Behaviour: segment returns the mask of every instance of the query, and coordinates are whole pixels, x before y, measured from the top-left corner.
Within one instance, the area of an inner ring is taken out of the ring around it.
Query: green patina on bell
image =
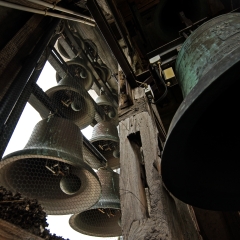
[[[53,87],[46,91],[46,93],[53,102],[58,105],[59,109],[64,113],[65,117],[71,120],[78,126],[82,129],[86,127],[91,124],[95,116],[95,110],[94,106],[93,101],[84,88],[81,83],[67,76],[58,83],[58,85]]]
[[[19,192],[24,196],[31,198],[36,198],[44,208],[48,214],[56,215],[73,214],[87,209],[94,205],[99,200],[101,193],[101,186],[98,177],[91,167],[83,161],[82,145],[83,144],[81,131],[72,121],[56,117],[43,120],[37,123],[25,148],[19,151],[14,152],[4,157],[0,164],[0,184],[13,192]]]
[[[181,200],[191,205],[206,209],[217,210],[240,210],[240,176],[239,172],[240,166],[240,161],[238,160],[240,140],[240,128],[239,126],[240,118],[237,113],[239,105],[240,73],[240,13],[231,13],[214,18],[202,25],[190,35],[183,45],[176,60],[176,74],[184,96],[184,100],[177,111],[170,126],[162,157],[162,174],[164,183],[171,193]]]
[[[120,207],[119,190],[119,175],[111,170],[106,169],[102,168],[96,172],[98,176],[102,186],[102,194],[100,200],[92,207],[88,210],[81,212],[72,216],[69,221],[70,226],[75,230],[83,234],[100,237],[113,237],[121,235],[121,227],[119,226],[119,222],[121,215]]]

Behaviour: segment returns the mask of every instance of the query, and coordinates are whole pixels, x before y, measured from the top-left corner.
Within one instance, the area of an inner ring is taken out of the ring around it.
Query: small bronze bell
[[[106,82],[106,78],[107,78],[106,74],[104,70],[99,63],[95,62],[97,63],[94,63],[94,68],[95,70],[98,74],[100,78],[103,82]]]
[[[106,66],[107,65],[103,63],[102,65],[101,63],[101,67],[104,71],[106,76],[106,81],[108,82],[111,77],[112,74],[110,69]]]
[[[73,79],[69,77],[66,77],[59,82],[58,85],[46,91],[46,94],[51,98],[53,102],[57,104],[64,114],[66,118],[71,120],[78,126],[82,129],[86,127],[91,124],[94,118],[95,114],[95,109],[93,104],[93,100],[88,95],[83,87]]]
[[[86,64],[83,59],[77,58],[74,59],[66,62],[70,71],[74,74],[74,78],[75,80],[80,82],[87,91],[92,87],[93,83],[93,73],[92,75],[91,71]],[[61,78],[57,72],[56,75],[56,79],[58,83],[61,79]]]
[[[101,153],[107,160],[107,162],[108,166],[114,169],[118,168],[119,166],[119,140],[118,133],[117,129],[115,125],[109,121],[102,121],[95,125],[93,129],[92,136],[90,140],[93,144]]]
[[[45,119],[37,123],[27,144],[24,149],[5,156],[0,164],[0,184],[14,192],[19,192],[24,196],[31,198],[36,198],[42,205],[48,214],[53,214],[60,215],[77,213],[85,210],[91,207],[99,200],[101,192],[101,187],[98,177],[89,165],[83,162],[82,149],[82,135],[78,127],[70,121],[62,118],[54,117],[53,118]]]
[[[69,221],[70,226],[75,230],[83,234],[100,237],[112,237],[121,235],[121,228],[119,225],[119,220],[121,216],[119,194],[119,175],[113,171],[102,168],[96,172],[98,176],[102,186],[102,194],[100,200],[92,207],[88,210],[81,212],[72,216]]]
[[[61,38],[63,37],[60,37],[57,42],[57,47],[60,53],[64,58],[71,59],[71,58],[64,48],[61,43]],[[78,44],[80,44],[80,47],[83,49],[85,49],[85,45],[84,43],[78,35],[79,34],[74,33],[73,36]],[[76,55],[75,57],[77,57]]]
[[[92,40],[88,39],[84,39],[83,41],[84,45],[84,48],[83,48],[86,53],[91,59],[92,62],[95,60],[90,57],[91,56],[94,58],[97,58],[98,54],[98,49],[96,45]]]
[[[115,109],[112,104],[104,93],[101,90],[101,95],[96,98],[96,100],[95,100],[98,105],[102,106],[105,112],[108,116],[108,117],[112,119],[116,117],[117,114]]]

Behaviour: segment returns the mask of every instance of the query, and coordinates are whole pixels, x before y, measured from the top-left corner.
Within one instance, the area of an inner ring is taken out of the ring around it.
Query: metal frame
[[[72,33],[68,28],[67,25],[64,29],[63,35],[64,34],[70,40],[74,47],[74,50],[77,56],[80,51],[82,53],[81,56],[86,63],[86,64],[89,68],[94,76],[94,82],[100,90],[102,86],[107,94],[111,99],[116,108],[118,107],[118,103],[116,98],[115,98],[110,90],[106,84],[100,77],[97,72],[96,72],[92,63],[87,56],[87,55],[75,39]],[[66,40],[65,38],[66,42],[68,42],[67,38]]]
[[[37,69],[37,64],[43,53],[47,48],[50,43],[50,47],[47,53],[46,58],[44,62],[45,64],[50,54],[55,61],[56,65],[61,68],[62,72],[68,72],[68,67],[63,60],[60,62],[58,58],[61,55],[54,57],[52,53],[53,47],[51,47],[52,42],[57,40],[56,38],[52,39],[54,32],[60,21],[59,19],[51,19],[49,26],[45,33],[38,42],[28,60],[13,82],[0,103],[0,134],[1,132],[0,139],[1,143],[0,150],[0,154],[1,158],[8,144],[24,108],[29,99],[32,93],[41,103],[45,107],[50,111],[54,112],[57,115],[64,118],[65,116],[61,112],[52,102],[45,93],[36,83],[41,73],[42,69]],[[107,161],[103,155],[83,136],[83,143],[91,153],[95,155],[98,160],[102,163],[106,163]],[[106,113],[95,103],[96,107],[100,116],[102,116]],[[38,112],[38,108],[36,105],[35,108]],[[71,72],[67,73],[71,76]]]
[[[136,77],[128,61],[114,35],[99,6],[96,1],[97,0],[88,0],[86,5],[96,22],[96,23],[100,30],[104,38],[108,44],[112,52],[123,71],[126,76],[126,78],[132,88],[134,88],[138,86],[136,81]]]
[[[15,128],[18,121],[31,93],[31,88],[32,84],[36,82],[41,72],[42,71],[36,69],[38,61],[39,61],[44,51],[52,38],[54,32],[60,21],[59,19],[54,19],[50,18],[49,25],[46,31],[38,42],[28,60],[14,80],[5,94],[0,104],[0,134],[1,132],[0,139],[1,143],[0,156],[2,156]]]
[[[11,113],[14,106],[17,102],[22,93],[24,88],[31,78],[32,73],[36,66],[41,56],[49,42],[57,25],[58,25],[60,20],[54,18],[50,24],[50,25],[46,31],[46,32],[38,42],[33,51],[24,65],[21,70],[16,77],[13,82],[8,89],[6,93],[0,103],[0,128],[1,130],[8,119],[10,114]]]

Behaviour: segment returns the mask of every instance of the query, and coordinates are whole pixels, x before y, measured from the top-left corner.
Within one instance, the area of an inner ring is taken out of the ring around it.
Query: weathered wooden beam
[[[121,151],[120,160],[120,192],[122,215],[121,224],[123,231],[123,237],[127,240],[133,219],[135,220],[139,220],[147,218],[148,214],[147,209],[147,203],[144,186],[143,182],[141,178],[141,165],[140,158],[141,160],[141,155],[139,147],[135,142],[129,140],[128,137],[131,133],[135,133],[137,128],[137,123],[136,119],[132,118],[128,118],[123,121],[119,123],[120,133],[120,147]]]
[[[129,84],[128,84],[125,76],[122,70],[120,69],[119,68],[118,74],[119,92],[119,109],[122,109],[127,107],[131,105],[132,105],[132,101],[131,97],[132,97],[130,93],[131,93],[131,90]]]
[[[35,240],[41,240],[44,238],[41,238],[28,232],[21,228],[17,226],[5,221],[1,219],[0,220],[0,239],[3,240],[24,240],[28,239]]]
[[[133,114],[119,123],[120,137],[120,164],[121,168],[120,177],[120,186],[123,236],[125,240],[164,239],[171,239],[182,240],[187,239],[191,240],[200,239],[200,236],[195,226],[187,205],[174,198],[164,187],[161,176],[161,163],[160,152],[158,144],[158,131],[157,126],[151,112],[151,108],[146,99],[146,107],[144,111]],[[143,101],[145,94],[143,88],[136,88],[133,92],[134,103],[138,102],[139,98]],[[144,188],[148,188],[149,196],[149,211],[146,203],[146,196]],[[125,194],[123,188],[128,191]]]

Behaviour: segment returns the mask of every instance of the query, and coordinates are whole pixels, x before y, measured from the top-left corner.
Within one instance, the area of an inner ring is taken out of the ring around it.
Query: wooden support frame
[[[25,230],[17,226],[5,221],[1,219],[0,220],[0,239],[3,240],[43,240],[43,238],[37,236],[32,234],[33,233],[28,232]]]
[[[197,240],[201,239],[193,221],[191,214],[187,205],[174,198],[164,187],[161,176],[161,162],[159,144],[158,140],[159,132],[153,116],[153,111],[146,98],[143,88],[136,88],[132,91],[134,105],[121,111],[119,116],[120,120],[119,126],[120,138],[120,196],[122,215],[121,223],[123,236],[124,240],[163,239],[186,239]],[[147,197],[145,189],[149,194]]]

